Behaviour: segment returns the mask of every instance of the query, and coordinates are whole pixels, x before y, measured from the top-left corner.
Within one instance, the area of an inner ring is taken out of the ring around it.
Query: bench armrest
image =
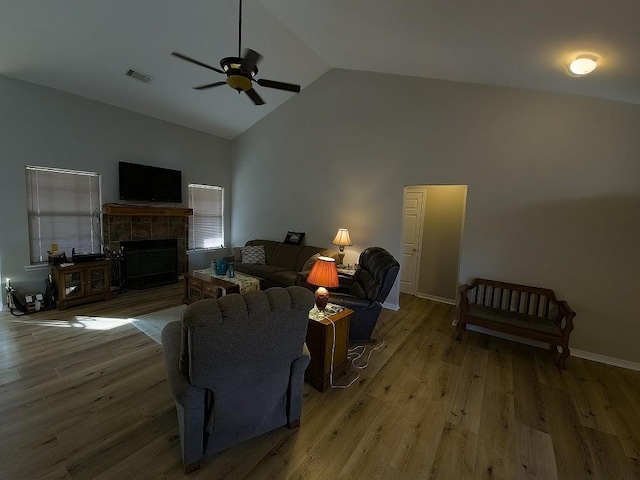
[[[469,303],[468,298],[468,291],[476,287],[474,286],[476,285],[471,286],[467,284],[464,284],[460,286],[459,291],[460,295],[460,299],[458,307],[459,307],[460,311],[464,312],[468,306]]]
[[[564,328],[561,327],[564,334],[568,335],[574,328],[573,319],[576,315],[576,314],[571,308],[566,301],[559,301],[558,304],[559,317],[560,323],[564,318],[565,322]]]

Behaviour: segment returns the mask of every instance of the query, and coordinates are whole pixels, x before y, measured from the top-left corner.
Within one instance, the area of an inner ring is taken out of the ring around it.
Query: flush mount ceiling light
[[[580,55],[573,60],[569,66],[569,70],[572,75],[577,76],[583,76],[588,74],[592,72],[597,66],[597,58],[592,55]]]

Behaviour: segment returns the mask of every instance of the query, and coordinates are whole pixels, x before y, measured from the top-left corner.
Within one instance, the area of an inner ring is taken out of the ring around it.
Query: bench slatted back
[[[467,293],[467,299],[469,303],[532,316],[550,319],[555,321],[559,320],[558,302],[553,290],[482,279],[474,279]]]

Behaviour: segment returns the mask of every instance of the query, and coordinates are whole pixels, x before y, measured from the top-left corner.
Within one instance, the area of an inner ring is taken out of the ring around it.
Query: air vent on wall
[[[153,79],[153,77],[149,75],[136,71],[132,69],[128,69],[125,75],[129,76],[137,80],[139,80],[145,83],[150,83]]]

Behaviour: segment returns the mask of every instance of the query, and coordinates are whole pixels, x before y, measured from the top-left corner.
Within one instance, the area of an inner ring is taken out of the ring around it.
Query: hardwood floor
[[[0,479],[7,479],[273,479],[579,479],[640,479],[640,373],[570,357],[567,371],[559,373],[549,352],[469,331],[461,343],[454,341],[453,308],[403,295],[399,312],[384,311],[379,324],[386,345],[372,354],[370,363],[353,387],[319,393],[306,384],[302,424],[296,432],[282,428],[204,460],[201,470],[187,477],[182,474],[176,414],[166,381],[161,347],[123,319],[180,304],[182,285],[121,294],[109,301],[17,318],[4,311],[0,316]]]

